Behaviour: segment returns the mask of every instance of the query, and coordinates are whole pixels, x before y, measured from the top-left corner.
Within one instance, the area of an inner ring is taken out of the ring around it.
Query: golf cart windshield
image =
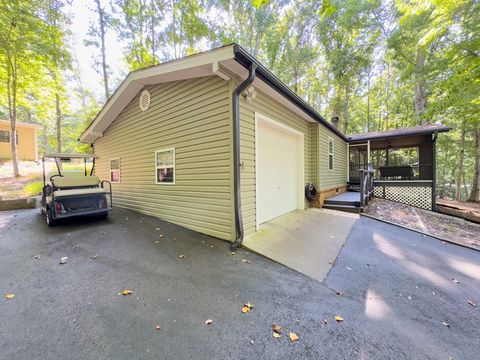
[[[66,176],[70,177],[87,176],[92,176],[94,171],[96,155],[90,154],[47,154],[42,158],[43,166],[43,181],[49,180],[52,175],[56,175],[62,177]]]

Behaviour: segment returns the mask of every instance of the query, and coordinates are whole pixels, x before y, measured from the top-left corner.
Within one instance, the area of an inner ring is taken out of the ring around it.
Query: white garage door
[[[303,145],[302,138],[297,134],[268,122],[258,120],[257,128],[257,167],[256,171],[257,177],[257,225],[298,208],[299,186],[302,186],[299,180],[299,176],[303,170],[300,163],[300,150]]]

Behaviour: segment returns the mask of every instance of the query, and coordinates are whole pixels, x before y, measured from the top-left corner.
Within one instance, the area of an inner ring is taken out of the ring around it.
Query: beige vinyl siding
[[[251,101],[246,101],[241,96],[240,105],[240,160],[243,165],[240,170],[242,211],[245,237],[256,231],[256,207],[255,164],[255,112],[259,113],[303,133],[304,133],[304,177],[305,183],[312,182],[312,159],[311,155],[312,141],[311,135],[313,131],[309,123],[282,105],[262,93],[258,92],[256,98]],[[306,202],[306,208],[309,204]]]
[[[234,235],[231,174],[232,152],[230,106],[230,96],[228,83],[216,76],[166,83],[148,87],[151,94],[150,108],[143,113],[139,107],[139,93],[95,143],[95,151],[99,158],[97,162],[96,173],[101,179],[109,179],[109,159],[119,158],[121,165],[121,182],[112,184],[114,206],[130,208],[203,233],[227,240],[233,240]],[[156,184],[155,151],[175,147],[175,184]]]
[[[318,128],[319,138],[318,154],[319,158],[319,190],[325,190],[337,187],[338,186],[346,185],[347,181],[347,143],[341,138],[325,127],[320,125]],[[334,169],[329,171],[328,162],[328,141],[329,137],[333,139],[334,145]]]
[[[319,183],[319,149],[318,145],[319,139],[319,127],[322,126],[317,123],[310,123],[311,149],[311,181],[318,189]]]

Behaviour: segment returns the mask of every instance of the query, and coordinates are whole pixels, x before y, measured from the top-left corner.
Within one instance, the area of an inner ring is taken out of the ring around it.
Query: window
[[[9,143],[10,141],[10,132],[6,130],[0,130],[0,142]]]
[[[332,138],[328,138],[328,166],[329,170],[334,170],[334,143]]]
[[[118,158],[114,159],[111,159],[110,162],[110,181],[113,183],[120,183],[121,176],[120,167],[120,159]]]
[[[170,149],[160,150],[155,152],[156,158],[156,184],[175,184],[175,148]]]

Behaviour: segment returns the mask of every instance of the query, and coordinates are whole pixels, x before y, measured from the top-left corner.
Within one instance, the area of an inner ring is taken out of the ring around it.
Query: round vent
[[[144,111],[148,110],[150,103],[150,94],[148,90],[144,90],[141,94],[139,100],[139,105],[141,110]]]

